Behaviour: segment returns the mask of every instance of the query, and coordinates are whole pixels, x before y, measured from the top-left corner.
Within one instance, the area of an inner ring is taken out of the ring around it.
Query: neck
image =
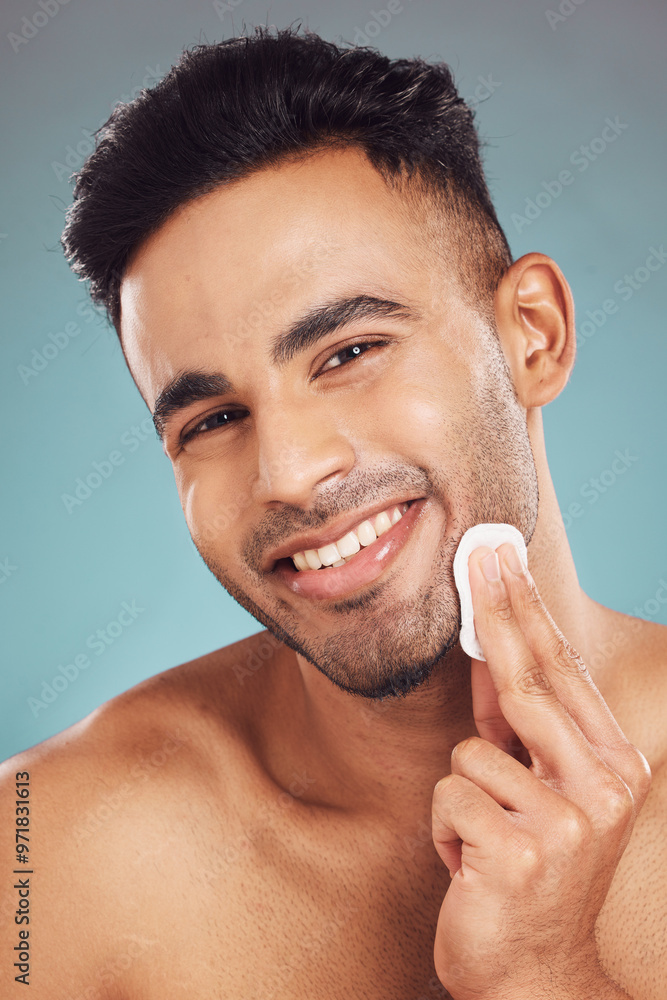
[[[311,778],[313,801],[352,815],[385,819],[404,833],[413,830],[420,822],[429,821],[433,789],[438,780],[449,773],[452,747],[468,736],[477,735],[472,712],[469,659],[457,644],[436,666],[428,682],[404,698],[372,701],[341,691],[304,658],[286,649],[288,659],[281,673],[282,703],[290,708],[273,716],[282,731],[278,743],[285,751],[284,767],[306,765]],[[540,410],[531,410],[526,417],[538,474],[539,510],[535,531],[528,547],[529,567],[545,605],[564,634],[586,660],[605,624],[599,607],[581,591],[546,459]]]

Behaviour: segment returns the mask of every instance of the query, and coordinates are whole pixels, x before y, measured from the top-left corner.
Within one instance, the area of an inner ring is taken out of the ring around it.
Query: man
[[[5,868],[17,881],[4,908],[2,939],[18,958],[3,960],[4,996],[29,980],[34,997],[118,1000],[207,997],[553,1000],[659,1000],[667,967],[665,940],[664,629],[603,608],[580,590],[550,477],[539,410],[566,385],[576,353],[572,297],[557,264],[537,252],[513,262],[485,186],[472,119],[445,66],[387,59],[369,50],[340,50],[313,35],[259,30],[254,37],[194,49],[158,86],[115,112],[79,175],[63,241],[68,260],[108,311],[169,458],[192,539],[217,580],[269,630],[152,678],[5,766],[3,816],[31,816],[29,842],[3,834]],[[462,534],[479,522],[513,523],[528,542],[529,575],[511,545],[477,549],[468,561],[477,628],[487,661],[469,660],[458,643],[460,607],[451,565]]]

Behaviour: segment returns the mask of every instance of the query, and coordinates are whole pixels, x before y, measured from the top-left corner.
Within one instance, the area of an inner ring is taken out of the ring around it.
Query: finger
[[[540,597],[531,575],[517,558],[514,546],[505,543],[497,549],[502,576],[506,586],[518,626],[536,663],[548,677],[558,698],[601,759],[622,778],[640,804],[644,801],[650,779],[650,772],[645,758],[626,738],[595,684],[581,657],[560,632]]]
[[[537,663],[518,624],[506,586],[501,576],[497,555],[487,548],[479,548],[472,553],[469,562],[471,589],[475,611],[475,625],[497,693],[498,702],[503,715],[530,754],[535,772],[541,779],[567,788],[567,796],[587,812],[601,790],[613,783],[613,773],[596,752],[559,699],[545,669]],[[488,579],[483,575],[482,566],[487,572]]]
[[[473,715],[479,735],[482,739],[492,744],[522,763],[525,767],[529,767],[531,762],[527,751],[503,715],[499,705],[497,693],[486,662],[471,658],[471,678]]]
[[[452,773],[438,782],[435,786],[432,803],[432,833],[435,848],[452,876],[463,867],[463,875],[473,871],[480,873],[492,872],[512,833],[509,815],[494,799],[466,777]]]
[[[505,809],[530,819],[535,816],[539,818],[539,828],[548,830],[554,826],[563,811],[563,797],[543,782],[519,762],[494,745],[478,737],[471,737],[462,741],[454,747],[451,757],[451,772],[467,778]]]

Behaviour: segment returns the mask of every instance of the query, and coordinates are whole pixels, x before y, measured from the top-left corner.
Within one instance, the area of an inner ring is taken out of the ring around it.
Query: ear
[[[528,253],[512,264],[501,280],[495,294],[496,321],[503,350],[511,372],[519,401],[527,409],[544,405],[554,399],[566,385],[574,364],[576,349],[576,337],[573,300],[570,288],[560,269],[551,258],[539,253]]]

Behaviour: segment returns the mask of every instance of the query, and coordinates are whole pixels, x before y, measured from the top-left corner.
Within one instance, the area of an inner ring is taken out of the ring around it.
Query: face
[[[131,372],[160,426],[191,536],[204,561],[228,592],[264,625],[342,689],[367,698],[406,694],[446,665],[446,654],[458,641],[460,608],[451,568],[461,534],[478,522],[511,522],[530,540],[537,516],[537,482],[524,411],[516,399],[497,334],[462,300],[444,254],[424,245],[415,214],[358,151],[345,148],[263,170],[182,207],[138,250],[121,286],[121,334]]]

